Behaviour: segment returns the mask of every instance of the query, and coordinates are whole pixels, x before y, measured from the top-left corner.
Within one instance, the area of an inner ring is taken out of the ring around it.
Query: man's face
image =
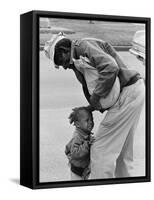
[[[62,58],[62,62],[61,66],[66,70],[68,68],[69,68],[70,63],[69,65],[70,61],[70,52],[64,53],[63,51],[62,55],[61,60]]]
[[[85,131],[91,131],[93,128],[94,124],[92,115],[87,112],[83,110],[84,111],[80,111],[80,115],[79,119],[77,123],[78,123],[78,127]]]

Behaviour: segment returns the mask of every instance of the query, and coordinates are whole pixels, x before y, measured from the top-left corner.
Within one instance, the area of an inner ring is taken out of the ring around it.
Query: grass
[[[97,21],[91,21],[94,23],[90,23],[90,21],[86,20],[80,20],[60,19],[50,19],[51,31],[52,32],[41,32],[40,35],[40,45],[44,45],[45,41],[49,40],[51,38],[52,34],[60,32],[58,31],[60,30],[64,30],[68,37],[72,39],[78,39],[86,37],[93,37],[102,39],[110,43],[114,46],[130,46],[134,33],[138,30],[142,30],[145,28],[144,24],[124,23],[109,22]]]

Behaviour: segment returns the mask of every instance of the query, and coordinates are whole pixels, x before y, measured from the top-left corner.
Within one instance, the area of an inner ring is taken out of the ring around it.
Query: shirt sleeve
[[[114,58],[116,57],[117,53],[113,46],[111,45],[107,42],[105,42],[104,45],[105,51]]]
[[[65,149],[65,153],[66,155],[70,154],[71,147],[72,141],[73,140],[72,138],[66,146]]]
[[[118,52],[114,49],[114,47],[107,42],[105,42],[104,47],[106,52],[114,58],[116,62],[119,67],[119,69],[128,69],[127,65],[123,62],[123,60],[120,56]]]
[[[84,41],[82,45],[83,50],[86,57],[88,57],[92,65],[92,66],[96,68],[98,72],[98,77],[97,84],[94,90],[94,95],[105,98],[109,93],[111,90],[117,75],[119,71],[119,68],[117,64],[111,59],[109,55],[105,52],[98,46],[90,42],[86,41]]]
[[[72,145],[71,151],[71,155],[72,159],[80,159],[88,155],[89,153],[89,141],[83,140],[81,140],[77,137],[76,137],[73,142]]]

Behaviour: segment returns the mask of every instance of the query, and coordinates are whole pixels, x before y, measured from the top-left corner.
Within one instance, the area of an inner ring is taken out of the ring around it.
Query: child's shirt
[[[84,169],[88,167],[90,162],[90,152],[91,136],[92,133],[90,134],[85,135],[84,131],[78,128],[76,128],[73,138],[70,141],[66,146],[65,153],[67,156],[69,160],[69,162],[71,166],[71,171],[79,175],[80,176],[82,176]]]

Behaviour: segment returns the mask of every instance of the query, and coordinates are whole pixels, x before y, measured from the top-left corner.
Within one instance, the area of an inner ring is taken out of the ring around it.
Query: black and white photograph
[[[1,46],[0,50],[1,60],[1,91],[1,123],[0,130],[1,136],[0,145],[1,151],[0,180],[0,199],[8,200],[12,199],[21,200],[34,199],[38,200],[47,199],[87,200],[100,199],[115,200],[152,199],[154,186],[152,168],[154,161],[152,154],[154,150],[152,135],[152,104],[153,100],[152,87],[154,81],[153,74],[152,38],[154,27],[152,23],[154,16],[152,1],[144,2],[131,0],[127,1],[119,0],[101,1],[103,0],[88,1],[78,0],[77,2],[70,0],[50,1],[23,1],[16,0],[12,1],[4,1],[1,5]]]
[[[146,92],[145,88],[146,76],[146,23],[105,20],[96,20],[92,18],[86,19],[46,17],[39,17],[39,182],[44,183],[70,181],[87,182],[93,180],[105,180],[109,179],[113,181],[120,178],[145,177],[146,173],[146,107],[145,102]]]

